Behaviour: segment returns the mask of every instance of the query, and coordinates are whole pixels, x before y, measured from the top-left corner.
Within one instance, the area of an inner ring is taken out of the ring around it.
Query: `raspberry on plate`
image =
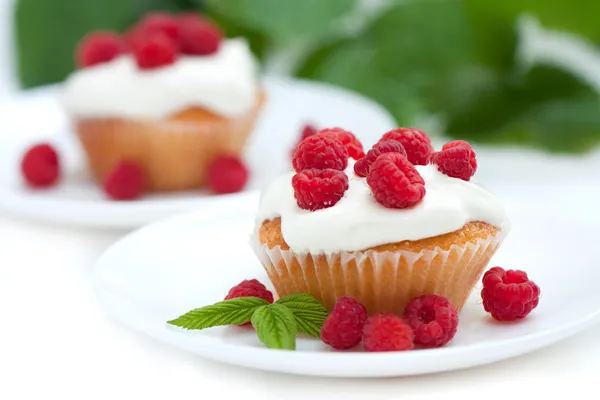
[[[384,206],[390,208],[406,208],[411,207],[419,203],[423,198],[426,192],[423,178],[407,158],[398,153],[384,153],[378,157],[376,161],[371,165],[370,171],[367,177],[367,182],[372,191],[375,200]]]
[[[381,154],[390,152],[394,152],[399,153],[406,156],[406,152],[404,148],[398,141],[390,140],[386,140],[378,142],[374,145],[372,149],[368,151],[366,155],[355,163],[354,167],[354,171],[357,176],[364,177],[368,175],[370,168],[372,164]]]
[[[224,300],[243,297],[257,297],[265,300],[270,303],[273,303],[274,299],[272,292],[267,289],[262,283],[255,279],[245,280],[236,285],[230,289]],[[249,326],[252,324],[249,322],[246,323],[239,326]]]
[[[477,167],[476,155],[471,146],[468,142],[461,140],[457,140],[445,144],[440,152],[434,153],[431,158],[432,162],[437,165],[438,170],[448,176],[461,179],[467,181],[475,174]]]
[[[307,169],[294,175],[292,179],[292,184],[294,191],[294,196],[300,208],[313,211],[320,209],[331,207],[337,203],[343,196],[349,186],[348,176],[343,172],[335,169]]]
[[[352,297],[344,296],[337,299],[336,304],[326,320],[321,330],[321,340],[333,348],[339,350],[344,350],[349,349],[359,344],[362,338],[362,333],[364,325],[367,319],[367,312],[365,306]]]
[[[196,55],[209,55],[215,53],[219,50],[223,35],[219,27],[210,21],[202,18],[198,15],[194,16],[190,14],[185,14],[185,16],[179,18],[180,30],[180,35],[179,44],[180,50],[183,54]]]
[[[406,152],[408,160],[415,165],[427,165],[431,156],[434,151],[429,137],[421,130],[413,128],[398,128],[384,134],[380,140],[396,140],[402,144]]]
[[[414,335],[411,327],[402,318],[392,314],[377,314],[368,318],[363,329],[363,347],[365,351],[370,352],[401,351],[406,350],[410,350],[414,348]]]
[[[208,168],[208,184],[214,193],[221,194],[233,193],[241,191],[245,186],[249,178],[249,171],[243,162],[237,156],[231,155],[222,155],[214,159]]]
[[[178,55],[176,46],[169,37],[162,33],[155,33],[147,36],[137,38],[133,43],[133,51],[138,67],[143,70],[153,69],[173,64],[176,60]]]
[[[122,39],[118,34],[111,32],[104,32],[94,32],[84,37],[78,46],[76,52],[77,65],[82,68],[89,67],[99,64],[109,62],[126,51],[126,47]]]
[[[333,137],[327,137],[319,135],[313,135],[303,140],[298,146],[294,153],[292,163],[296,172],[300,172],[306,169],[334,169],[342,171],[347,167],[348,159],[348,154],[346,149],[342,143]]]
[[[528,277],[524,271],[516,270],[505,270],[500,267],[493,267],[483,275],[483,287],[481,294],[485,311],[491,313],[492,317],[499,321],[511,321],[525,318],[538,305],[540,293],[540,288],[532,281]]]
[[[122,161],[115,167],[105,180],[104,185],[105,193],[111,198],[115,200],[132,200],[137,198],[144,193],[146,186],[145,174],[141,167],[136,163],[129,161]]]
[[[21,172],[27,184],[32,187],[37,188],[49,187],[56,184],[60,175],[60,162],[58,154],[54,148],[50,144],[42,143],[29,148],[24,155],[21,161]]]
[[[352,132],[343,129],[338,127],[328,128],[320,130],[317,133],[318,135],[327,136],[335,138],[339,141],[347,148],[348,156],[356,160],[361,159],[365,155],[362,144],[356,137]]]
[[[435,295],[422,295],[411,300],[406,307],[404,313],[404,318],[414,331],[414,342],[425,347],[439,347],[444,345],[450,341],[454,336],[457,330],[458,322],[458,315],[456,310],[446,297]]]

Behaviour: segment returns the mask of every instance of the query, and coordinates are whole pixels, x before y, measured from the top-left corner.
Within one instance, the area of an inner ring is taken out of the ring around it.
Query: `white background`
[[[91,267],[102,251],[121,236],[123,232],[94,231],[39,224],[0,214],[0,399],[116,399],[175,398],[220,399],[232,397],[248,399],[456,399],[522,398],[555,394],[575,394],[574,387],[590,393],[581,398],[597,398],[597,378],[600,371],[600,326],[595,327],[543,350],[507,361],[470,370],[419,377],[387,379],[320,379],[264,373],[210,362],[172,349],[129,330],[115,322],[99,308],[90,286]],[[9,6],[12,0],[0,0],[0,100],[14,91],[16,86],[12,77]],[[0,135],[11,135],[10,127],[2,126]]]

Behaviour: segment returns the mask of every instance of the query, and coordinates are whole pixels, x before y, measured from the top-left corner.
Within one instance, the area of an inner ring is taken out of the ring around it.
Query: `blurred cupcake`
[[[144,18],[124,36],[108,32],[95,32],[84,38],[77,51],[78,70],[66,80],[63,96],[63,103],[87,157],[90,169],[98,181],[103,182],[119,162],[125,160],[137,163],[145,172],[148,191],[184,190],[203,187],[207,180],[207,170],[212,160],[221,154],[240,156],[258,117],[265,97],[258,83],[256,63],[245,39],[223,39],[219,27],[197,15],[186,14],[178,16],[156,13]]]
[[[349,162],[341,147],[318,133],[300,144],[294,156],[296,172],[279,177],[264,192],[261,198],[253,244],[255,252],[280,296],[309,291],[330,310],[339,296],[352,296],[364,304],[370,313],[384,312],[401,313],[410,299],[423,294],[437,294],[447,297],[457,309],[461,310],[467,298],[508,231],[508,223],[502,203],[496,197],[469,180],[476,170],[475,154],[468,143],[460,141],[447,144],[440,152],[434,153],[428,138],[420,130],[398,129],[388,133],[361,160]]]

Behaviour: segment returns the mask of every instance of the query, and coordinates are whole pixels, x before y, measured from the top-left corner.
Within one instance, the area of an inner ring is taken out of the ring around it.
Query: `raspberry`
[[[250,280],[245,280],[230,289],[224,300],[242,297],[257,297],[265,300],[270,303],[273,303],[274,299],[272,292],[267,289],[262,283],[255,279]],[[249,322],[245,323],[239,326],[249,326],[252,324]]]
[[[166,13],[158,12],[154,12],[148,14],[142,18],[133,30],[135,36],[139,35],[142,36],[150,36],[159,33],[164,33],[175,45],[180,39],[181,30],[180,23],[177,18]]]
[[[316,133],[320,135],[334,137],[339,141],[346,147],[349,157],[358,160],[362,158],[365,154],[361,142],[356,138],[354,134],[348,131],[338,127],[323,129]]]
[[[115,200],[132,200],[138,198],[145,190],[145,176],[143,171],[139,165],[130,161],[120,161],[108,176],[104,183],[104,189],[106,194],[111,198]]]
[[[457,312],[453,305],[445,297],[436,295],[422,295],[411,300],[405,309],[404,313],[404,317],[408,324],[412,327],[415,337],[415,343],[427,347],[439,347],[449,342],[454,336],[457,330],[458,322],[458,317]]]
[[[209,55],[217,52],[220,46],[223,36],[218,26],[213,23],[198,16],[194,16],[190,14],[185,14],[185,16],[179,18],[180,29],[180,49],[183,54],[196,55]]]
[[[415,165],[427,165],[431,155],[434,151],[429,138],[423,131],[413,128],[398,128],[384,134],[380,141],[387,140],[395,140],[401,143],[405,149],[409,161]]]
[[[292,162],[294,168],[296,172],[301,172],[302,170],[314,168],[317,169],[334,169],[342,171],[347,167],[348,159],[348,154],[346,149],[343,144],[336,139],[331,137],[326,137],[319,135],[313,135],[303,140],[298,146],[294,154]]]
[[[321,339],[327,344],[337,350],[344,350],[352,348],[360,343],[362,336],[362,332],[367,316],[367,312],[365,306],[351,297],[345,296],[338,299],[332,311],[326,320],[321,330]]]
[[[315,169],[308,169],[294,175],[292,179],[292,184],[294,191],[294,196],[300,208],[314,211],[320,209],[331,207],[337,203],[343,196],[349,185],[348,178],[344,172],[333,169],[327,169],[323,170]]]
[[[301,134],[300,141],[301,141],[311,136],[315,135],[318,131],[314,126],[310,124],[306,124],[303,128],[301,132]]]
[[[409,350],[414,349],[414,335],[411,327],[401,318],[392,314],[378,314],[368,318],[363,330],[363,347],[366,352],[398,351]]]
[[[109,62],[126,51],[126,47],[123,40],[115,33],[109,32],[94,32],[84,37],[78,46],[76,53],[77,65],[82,68],[89,67],[99,64]]]
[[[419,173],[406,157],[398,153],[384,153],[378,157],[376,161],[372,164],[367,179],[367,183],[370,187],[377,202],[388,208],[406,208],[411,207],[419,203],[425,195],[426,190],[424,185],[424,181]]]
[[[391,152],[396,152],[406,156],[406,152],[404,148],[398,141],[389,140],[385,140],[379,142],[374,145],[372,149],[368,151],[366,155],[355,163],[354,167],[354,171],[357,176],[364,177],[368,175],[370,168],[372,164],[381,154]]]
[[[60,175],[60,162],[57,152],[50,144],[42,143],[29,148],[24,155],[21,161],[21,172],[27,184],[32,187],[39,188],[52,186],[57,183]]]
[[[249,177],[249,172],[245,165],[237,156],[229,155],[223,155],[214,159],[208,168],[208,184],[214,193],[221,194],[233,193],[241,191],[245,186]]]
[[[505,270],[500,267],[493,267],[483,275],[483,288],[481,292],[485,311],[490,312],[493,318],[500,321],[511,321],[521,319],[527,316],[538,305],[540,293],[540,289],[534,282],[530,280],[525,272],[517,270]]]
[[[471,146],[467,141],[457,140],[446,144],[443,146],[442,151],[434,153],[430,160],[437,165],[438,170],[448,176],[461,179],[467,181],[475,174],[477,167],[476,155]]]
[[[144,70],[157,68],[172,64],[177,60],[177,52],[175,44],[163,33],[156,33],[151,35],[137,38],[133,44],[133,50],[136,61],[139,68]]]

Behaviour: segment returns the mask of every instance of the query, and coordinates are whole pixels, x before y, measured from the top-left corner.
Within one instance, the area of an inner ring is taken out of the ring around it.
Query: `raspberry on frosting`
[[[352,132],[343,129],[338,127],[322,129],[317,132],[318,135],[327,136],[335,138],[341,142],[346,148],[348,153],[348,156],[356,160],[358,160],[365,155],[362,144],[356,137]]]
[[[126,48],[123,40],[118,34],[111,32],[104,32],[100,31],[91,33],[83,38],[78,47],[76,53],[77,65],[80,67],[90,67],[99,64],[109,62],[125,52]]]
[[[303,140],[298,146],[294,153],[292,163],[296,172],[300,172],[305,169],[315,168],[318,169],[336,169],[342,171],[347,167],[348,159],[348,154],[346,149],[343,144],[336,139],[332,137],[317,135],[313,135]]]
[[[415,343],[425,347],[439,347],[449,342],[454,336],[457,330],[458,324],[458,315],[456,310],[446,297],[435,295],[423,295],[412,299],[406,307],[404,313],[404,317],[408,324],[412,327],[415,337]]]
[[[372,149],[368,151],[366,155],[355,163],[354,168],[355,174],[361,177],[365,177],[368,175],[370,168],[372,164],[381,154],[391,152],[395,152],[406,156],[406,152],[404,148],[398,141],[390,140],[384,140],[375,144]]]
[[[527,274],[523,271],[515,270],[505,270],[500,267],[494,267],[485,273],[482,280],[483,284],[483,288],[481,294],[485,311],[491,313],[492,317],[500,321],[511,321],[525,318],[539,304],[540,289],[534,282],[529,279]]]
[[[150,36],[159,33],[165,34],[168,38],[172,40],[174,44],[177,44],[180,39],[180,32],[181,28],[178,20],[176,17],[166,13],[160,12],[153,12],[144,16],[132,30],[131,32],[133,36],[134,40],[146,36]]]
[[[56,184],[60,176],[60,160],[57,151],[50,144],[42,143],[29,148],[24,155],[21,161],[21,172],[26,183],[31,187],[38,188],[50,187]]]
[[[176,60],[178,55],[176,46],[170,38],[163,33],[158,32],[150,35],[137,38],[133,43],[133,50],[136,62],[139,68],[145,70],[154,69],[173,64]]]
[[[457,140],[445,144],[440,152],[434,153],[431,158],[432,163],[436,164],[439,171],[451,177],[458,178],[467,181],[475,174],[477,167],[476,155],[471,146],[468,142],[461,140]]]
[[[202,18],[198,15],[186,14],[179,18],[180,32],[179,46],[182,53],[190,55],[209,55],[215,53],[219,50],[223,35],[218,26],[210,21]]]
[[[249,177],[249,172],[246,166],[237,156],[231,155],[222,155],[215,158],[208,167],[207,181],[209,186],[214,193],[221,194],[233,193],[241,191],[245,186]]]
[[[398,153],[384,153],[378,157],[376,161],[371,165],[370,171],[367,177],[367,182],[372,191],[375,200],[384,206],[390,208],[409,208],[419,203],[423,198],[426,192],[423,178],[407,158]]]
[[[427,165],[431,156],[434,151],[429,137],[421,130],[413,128],[398,128],[384,134],[380,140],[396,140],[402,144],[406,152],[408,160],[415,165]]]
[[[359,344],[361,340],[363,328],[367,317],[367,311],[365,306],[352,297],[346,296],[338,298],[332,311],[325,321],[321,331],[321,339],[327,344],[337,350],[344,350],[349,349]]]
[[[344,172],[334,169],[306,169],[294,175],[292,179],[292,184],[294,191],[294,196],[300,208],[313,211],[334,206],[343,196],[348,188],[348,177]]]

